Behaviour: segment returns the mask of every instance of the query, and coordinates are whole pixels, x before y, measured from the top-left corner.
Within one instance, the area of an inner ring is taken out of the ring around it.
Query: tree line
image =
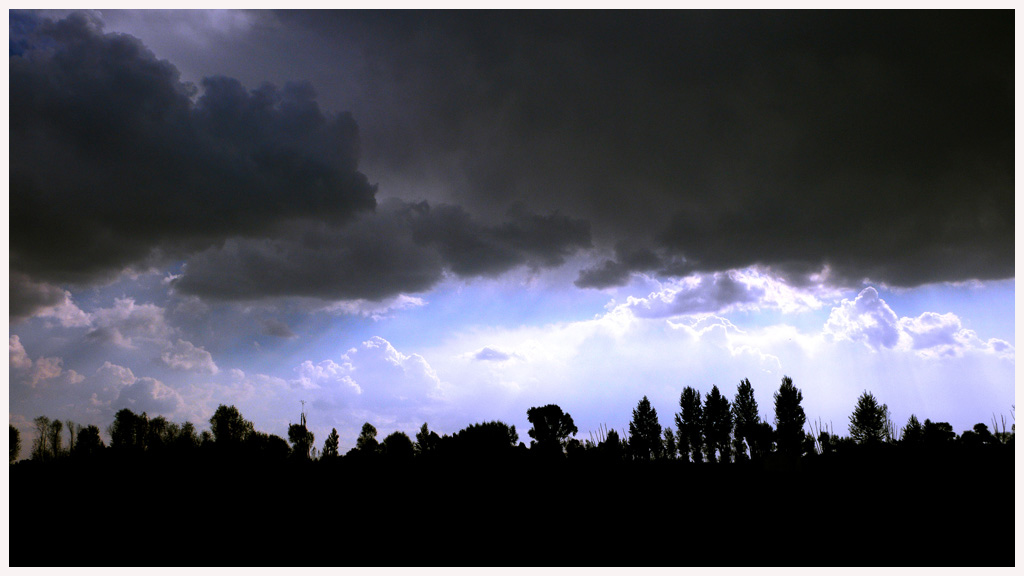
[[[553,403],[527,410],[529,446],[521,442],[515,426],[499,421],[475,423],[453,434],[438,435],[424,423],[414,439],[397,430],[378,440],[378,430],[365,422],[353,448],[343,454],[334,428],[319,448],[302,412],[299,421],[288,426],[287,439],[260,431],[233,406],[220,405],[209,420],[210,429],[200,431],[189,421],[180,424],[125,408],[118,411],[108,429],[109,447],[104,443],[98,427],[39,416],[33,421],[36,434],[29,451],[31,462],[88,461],[104,458],[188,459],[197,457],[238,458],[267,462],[347,462],[364,464],[426,460],[498,461],[524,457],[539,461],[610,462],[674,461],[691,464],[726,464],[791,466],[811,457],[829,458],[897,450],[918,453],[957,450],[973,453],[1003,451],[1012,456],[1016,425],[993,419],[993,430],[981,422],[957,435],[948,422],[921,421],[913,414],[902,428],[893,423],[888,407],[865,390],[849,415],[848,435],[842,436],[819,422],[809,424],[801,404],[804,396],[787,376],[774,394],[773,422],[762,419],[749,378],[741,381],[731,402],[716,386],[704,394],[689,385],[682,390],[672,424],[664,426],[645,395],[633,410],[628,429],[621,433],[603,428],[581,441],[572,416]],[[16,462],[22,448],[19,430],[10,424],[10,463]]]

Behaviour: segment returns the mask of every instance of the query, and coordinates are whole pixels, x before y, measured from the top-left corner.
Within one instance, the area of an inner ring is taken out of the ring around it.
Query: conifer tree
[[[335,428],[332,428],[331,432],[325,441],[322,453],[322,457],[329,458],[337,457],[339,454],[339,436]]]
[[[629,446],[634,457],[641,460],[650,460],[661,457],[661,446],[662,439],[661,426],[658,420],[656,411],[651,405],[648,399],[645,395],[633,411],[633,416],[629,426]]]
[[[856,407],[850,417],[849,433],[851,438],[858,444],[867,445],[877,445],[887,438],[888,409],[884,404],[880,405],[872,394],[865,390],[858,399]]]

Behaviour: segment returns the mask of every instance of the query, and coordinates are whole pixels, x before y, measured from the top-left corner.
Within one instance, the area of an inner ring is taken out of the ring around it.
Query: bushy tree
[[[246,436],[243,446],[244,453],[251,458],[256,458],[263,461],[274,461],[281,462],[286,460],[290,456],[292,452],[287,441],[282,437],[254,430]]]
[[[618,462],[623,460],[625,452],[622,442],[618,433],[613,429],[609,430],[604,440],[597,445],[598,452],[603,460],[610,462]]]
[[[499,458],[506,454],[519,443],[519,437],[514,425],[509,425],[501,421],[491,421],[480,423],[472,424],[456,433],[452,438],[452,444],[457,452],[463,457],[488,458]]]
[[[976,449],[1000,443],[999,442],[984,423],[976,423],[971,430],[964,431],[960,436],[960,442],[969,449]]]
[[[180,452],[189,452],[196,449],[200,446],[200,438],[193,424],[189,421],[185,421],[181,425],[177,435],[174,440],[174,448]]]
[[[378,452],[379,444],[376,438],[377,434],[376,428],[366,421],[362,428],[359,436],[357,437],[355,449],[359,452],[365,455]]]
[[[571,416],[554,403],[541,407],[532,407],[526,413],[531,426],[528,435],[532,438],[531,447],[542,453],[562,454],[569,437],[575,435],[578,431]]]
[[[100,435],[100,429],[94,425],[89,425],[79,429],[76,440],[74,453],[78,457],[92,457],[98,455],[104,448],[104,444]]]
[[[775,438],[777,449],[780,453],[790,456],[800,456],[803,451],[806,434],[803,429],[806,423],[806,416],[801,405],[802,399],[802,392],[794,386],[790,377],[784,375],[779,390],[774,394],[775,410]]]
[[[946,422],[933,422],[926,418],[923,428],[923,436],[924,444],[930,448],[946,448],[952,445],[956,439],[956,435],[951,425]]]
[[[675,415],[676,428],[678,432],[676,439],[677,448],[684,460],[690,460],[697,462],[703,462],[703,413],[700,392],[691,387],[684,387],[680,397],[680,412]]]
[[[313,449],[315,440],[313,432],[307,429],[304,414],[299,424],[290,424],[288,430],[288,440],[291,444],[291,454],[295,457],[301,459],[309,459],[311,456],[311,450]]]
[[[384,438],[381,444],[381,452],[386,459],[396,462],[408,461],[413,457],[414,453],[413,443],[407,434],[401,431],[395,431]]]
[[[661,426],[658,420],[657,413],[645,395],[638,403],[632,414],[632,419],[629,424],[629,447],[633,457],[642,460],[649,460],[661,457]]]
[[[732,417],[728,400],[721,394],[716,385],[706,396],[703,412],[703,422],[705,449],[705,453],[708,462],[728,462],[731,445]]]
[[[245,419],[234,405],[228,406],[220,404],[210,420],[211,428],[215,444],[222,447],[229,448],[240,446],[248,434],[252,433],[254,429],[253,423]]]
[[[865,390],[858,399],[857,404],[849,419],[850,421],[849,430],[850,436],[857,444],[870,446],[882,443],[888,436],[889,411],[885,404],[880,405],[872,394]]]

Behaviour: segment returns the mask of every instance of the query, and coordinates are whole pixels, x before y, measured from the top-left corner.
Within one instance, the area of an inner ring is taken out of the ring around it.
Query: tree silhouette
[[[947,448],[952,445],[956,439],[956,435],[951,425],[946,422],[933,422],[926,418],[923,428],[923,436],[924,444],[930,448],[937,449]]]
[[[365,455],[376,453],[379,447],[378,441],[376,440],[377,432],[376,428],[367,422],[363,426],[356,442],[355,450]]]
[[[678,432],[677,439],[677,447],[684,460],[690,459],[694,462],[703,462],[703,413],[700,392],[689,386],[683,389],[680,398],[680,413],[676,414],[675,419]]]
[[[294,457],[301,459],[309,459],[311,456],[311,450],[314,445],[314,434],[308,430],[305,424],[304,415],[300,424],[290,424],[288,430],[288,440],[291,444],[291,452]]]
[[[564,413],[560,407],[554,404],[550,404],[542,407],[532,407],[527,412],[527,417],[532,426],[527,434],[532,438],[531,447],[542,453],[551,454],[562,454],[569,437],[575,435],[578,431],[570,414]]]
[[[331,432],[325,441],[322,453],[322,457],[327,458],[334,458],[339,456],[339,437],[335,428],[332,428]]]
[[[68,444],[68,448],[67,452],[69,455],[73,453],[75,448],[76,438],[77,432],[81,429],[81,425],[76,425],[72,420],[68,419],[66,422],[66,427],[69,435]]]
[[[285,460],[293,453],[287,441],[279,436],[266,433],[254,430],[246,436],[243,446],[246,457],[267,462],[280,462]]]
[[[967,430],[962,433],[960,437],[960,442],[967,448],[975,451],[987,446],[998,444],[999,442],[984,423],[977,423],[971,430]]]
[[[31,455],[32,460],[39,461],[43,461],[48,460],[50,455],[49,444],[50,419],[45,416],[40,416],[35,418],[33,422],[36,430],[36,438],[33,444]]]
[[[501,421],[491,421],[472,424],[461,430],[452,437],[453,445],[457,453],[462,457],[475,457],[493,460],[507,456],[511,449],[519,443],[519,437],[514,425],[509,425]]]
[[[62,441],[63,422],[59,419],[55,419],[50,422],[48,433],[49,437],[48,441],[52,455],[52,457],[57,458],[61,456],[63,452]]]
[[[423,456],[431,454],[436,450],[440,442],[440,437],[434,432],[430,431],[426,422],[421,427],[419,432],[416,435],[416,441],[414,445],[414,450],[417,455]]]
[[[228,406],[221,404],[210,419],[211,429],[215,444],[223,448],[232,449],[237,449],[245,439],[254,429],[252,422],[245,420],[239,411],[234,405]]]
[[[917,415],[911,414],[906,425],[902,430],[900,444],[907,447],[917,447],[924,443],[924,428],[916,416]]]
[[[646,395],[638,403],[637,407],[632,411],[632,419],[629,424],[629,447],[633,457],[644,461],[659,458],[661,454],[662,439],[661,426],[658,420],[656,411],[651,405]]]
[[[15,462],[19,456],[21,447],[20,434],[19,430],[9,423],[9,463]]]
[[[174,440],[174,447],[178,452],[186,453],[198,448],[200,444],[200,440],[194,425],[190,421],[185,421],[181,426],[177,436]]]
[[[597,448],[601,456],[605,461],[614,462],[622,461],[625,453],[619,434],[613,429],[608,431],[605,439],[598,444]]]
[[[100,435],[100,429],[94,425],[88,425],[78,430],[75,446],[75,456],[89,458],[97,455],[104,449],[104,445]]]
[[[706,396],[703,412],[703,423],[705,446],[705,452],[708,462],[714,463],[719,459],[723,462],[729,462],[729,457],[731,445],[730,438],[732,427],[732,417],[729,402],[720,392],[716,385]]]
[[[879,444],[887,437],[888,417],[888,409],[886,405],[880,405],[872,394],[865,390],[858,399],[856,407],[850,417],[849,433],[851,438],[858,444],[871,446]]]
[[[750,456],[754,457],[753,439],[756,432],[756,428],[760,422],[758,406],[749,379],[745,379],[739,382],[732,406],[734,421],[734,436],[737,441],[735,453],[738,458],[744,452],[745,448],[750,448]]]
[[[385,437],[381,444],[381,452],[385,458],[393,462],[404,462],[412,459],[414,452],[413,444],[407,433],[400,431],[396,431]]]
[[[779,389],[774,395],[775,407],[775,436],[777,449],[781,454],[789,456],[800,456],[803,450],[806,435],[803,429],[806,422],[806,416],[801,405],[802,399],[802,394],[800,390],[794,387],[791,378],[784,376]]]
[[[668,459],[676,460],[677,450],[677,445],[675,435],[671,427],[670,426],[666,426],[663,431],[663,445],[662,454]]]
[[[147,450],[153,451],[157,451],[161,450],[172,441],[177,431],[177,426],[170,423],[162,416],[157,416],[150,419],[148,428],[146,432],[146,444]]]
[[[770,423],[763,420],[752,429],[750,438],[751,442],[750,446],[752,459],[762,459],[774,450],[775,438],[775,432]]]

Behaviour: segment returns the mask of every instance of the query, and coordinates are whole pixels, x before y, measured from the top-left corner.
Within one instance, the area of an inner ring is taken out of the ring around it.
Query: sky
[[[663,426],[672,426],[684,386],[734,397],[739,381],[750,379],[763,419],[774,419],[773,395],[785,375],[801,390],[809,425],[845,436],[858,395],[870,390],[901,427],[912,414],[964,430],[1002,418],[1012,424],[1015,401],[1014,154],[1014,12],[670,11],[666,12],[103,10],[9,12],[9,420],[29,439],[37,415],[106,427],[122,407],[206,429],[218,404],[235,405],[259,430],[285,437],[304,409],[318,446],[335,427],[343,450],[353,447],[363,423],[413,436],[423,423],[443,435],[491,419],[513,424],[527,444],[528,408],[555,403],[572,416],[584,441],[606,428],[625,431],[638,400],[647,395]]]

